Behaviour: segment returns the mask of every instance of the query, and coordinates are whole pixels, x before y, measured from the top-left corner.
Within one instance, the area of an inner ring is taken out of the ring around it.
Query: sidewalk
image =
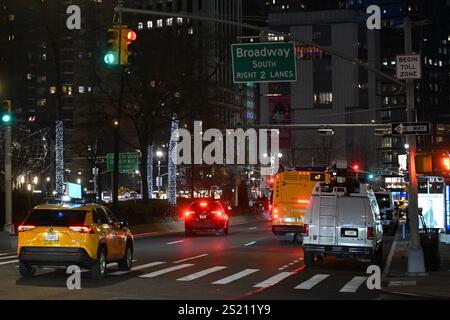
[[[441,260],[441,265],[439,270],[435,271],[429,271],[422,275],[412,275],[407,273],[408,263],[407,255],[409,242],[407,233],[406,240],[402,240],[402,229],[400,224],[393,244],[392,259],[389,266],[389,256],[386,267],[388,271],[382,281],[382,290],[386,292],[391,293],[420,297],[427,299],[450,299],[450,245],[441,242],[439,247]]]

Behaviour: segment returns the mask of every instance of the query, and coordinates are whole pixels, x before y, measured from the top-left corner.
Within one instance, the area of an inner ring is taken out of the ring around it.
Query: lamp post
[[[160,190],[162,185],[161,168],[161,160],[159,159],[163,158],[164,154],[161,150],[158,150],[156,153],[156,155],[158,159],[157,165],[158,173],[157,180],[157,184],[158,198],[160,198]]]

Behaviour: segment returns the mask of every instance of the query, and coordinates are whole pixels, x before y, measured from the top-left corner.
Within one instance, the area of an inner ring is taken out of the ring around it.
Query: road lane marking
[[[135,239],[148,237],[156,235],[158,235],[161,233],[157,232],[148,232],[150,233],[146,233],[136,234],[132,236],[135,238]]]
[[[367,277],[355,276],[352,280],[347,283],[339,292],[345,292],[352,293],[356,292],[361,285],[366,281]]]
[[[150,273],[142,275],[139,277],[150,278],[156,277],[170,272],[189,267],[195,265],[193,264],[182,264],[180,265],[163,269]]]
[[[316,274],[316,275],[296,286],[294,289],[298,289],[309,290],[315,286],[319,283],[324,280],[330,276],[329,274]]]
[[[16,263],[20,261],[16,259],[17,260],[13,260],[4,262],[0,262],[0,265],[4,265],[14,263]]]
[[[207,275],[224,269],[228,267],[222,266],[214,266],[216,267],[209,268],[192,274],[181,278],[177,279],[177,281],[191,281]]]
[[[195,256],[180,260],[174,262],[172,262],[176,264],[177,263],[183,262],[199,258],[209,255],[207,254],[200,254],[202,255]]]
[[[17,255],[12,255],[14,256],[10,256],[0,257],[0,260],[4,260],[13,258],[17,258]]]
[[[253,242],[250,242],[246,244],[244,244],[244,246],[248,246],[252,245],[256,243],[256,241],[251,241]]]
[[[258,227],[250,227],[247,229],[252,230],[253,230],[257,228]]]
[[[5,253],[0,253],[0,256],[4,256],[13,254],[17,254],[17,252],[15,249],[14,251],[4,252]]]
[[[294,274],[294,272],[282,272],[278,274],[274,276],[273,276],[266,280],[255,285],[253,286],[256,288],[266,288],[274,285],[280,282],[286,278]]]
[[[164,262],[154,262],[150,263],[134,267],[133,267],[128,271],[118,271],[110,273],[107,274],[109,275],[120,275],[125,274],[130,272],[139,270],[147,268],[154,266],[160,265],[166,263]]]
[[[180,240],[178,241],[168,242],[167,245],[170,245],[179,243],[184,242],[184,240]]]
[[[258,269],[246,269],[244,270],[239,272],[235,274],[231,275],[227,277],[216,281],[211,284],[221,284],[221,285],[230,283],[234,281],[242,278],[246,276],[256,272],[260,270]]]

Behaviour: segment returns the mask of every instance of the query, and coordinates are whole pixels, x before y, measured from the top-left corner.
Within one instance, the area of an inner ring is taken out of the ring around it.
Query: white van
[[[305,217],[305,229],[303,238],[304,260],[306,266],[313,266],[315,256],[326,256],[349,257],[361,259],[369,259],[374,263],[381,264],[382,250],[382,242],[383,232],[377,200],[369,185],[357,183],[353,185],[337,186],[318,183],[314,188],[311,199]]]

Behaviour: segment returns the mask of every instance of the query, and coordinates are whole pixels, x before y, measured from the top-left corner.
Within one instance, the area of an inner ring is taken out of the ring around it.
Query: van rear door
[[[322,196],[318,198],[318,219],[317,223],[318,231],[318,244],[323,245],[334,245],[336,241],[336,223],[338,218],[337,207],[337,196]]]
[[[366,235],[366,223],[367,215],[371,213],[368,212],[367,203],[368,203],[367,198],[355,197],[341,197],[339,201],[339,207],[338,209],[339,215],[337,231],[338,235],[338,245],[349,246],[358,246],[364,243]]]

